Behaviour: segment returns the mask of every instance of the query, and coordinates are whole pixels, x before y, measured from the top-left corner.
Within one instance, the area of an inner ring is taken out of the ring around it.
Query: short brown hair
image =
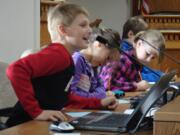
[[[134,16],[134,17],[129,18],[125,23],[123,26],[123,31],[122,38],[124,39],[128,38],[128,32],[131,31],[132,31],[135,36],[138,32],[145,30],[149,29],[148,28],[148,24],[144,21],[142,17],[138,16]]]

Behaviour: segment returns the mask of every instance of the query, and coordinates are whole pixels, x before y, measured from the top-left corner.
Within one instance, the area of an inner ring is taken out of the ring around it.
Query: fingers
[[[108,107],[108,106],[112,106],[113,107],[116,106],[116,104],[117,102],[115,97],[112,97],[112,96],[111,97],[107,97],[101,100],[101,103],[103,107]],[[111,107],[110,107],[111,108]]]
[[[50,120],[55,121],[62,120],[63,121],[67,121],[67,118],[66,117],[62,112],[58,111],[54,111],[54,113],[50,116]]]
[[[143,80],[141,81],[137,83],[136,82],[137,90],[141,90],[139,91],[144,90],[145,90],[149,88],[150,86],[147,81]]]
[[[59,119],[58,119],[52,115],[53,116],[50,116],[48,120],[51,121],[59,121]]]
[[[43,120],[58,121],[58,120],[67,121],[68,120],[64,114],[60,111],[48,110],[44,110],[44,111],[34,119],[39,120]]]
[[[116,100],[114,103],[109,105],[108,108],[109,109],[114,109],[118,106],[118,102]]]

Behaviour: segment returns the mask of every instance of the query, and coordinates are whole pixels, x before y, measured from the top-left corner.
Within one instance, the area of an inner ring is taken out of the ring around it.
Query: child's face
[[[152,60],[158,56],[158,55],[157,51],[150,46],[146,45],[146,43],[140,40],[138,42],[137,40],[136,49],[136,55],[138,60],[143,63],[146,64],[150,62],[152,61],[150,60]]]
[[[92,54],[92,58],[93,56],[92,61],[92,65],[95,66],[100,66],[105,65],[109,58],[111,50],[104,45],[98,42],[98,45],[97,43],[92,51],[93,51]]]
[[[70,26],[65,27],[66,34],[65,37],[67,44],[72,45],[73,50],[76,51],[74,50],[79,50],[87,48],[88,42],[89,36],[90,38],[91,29],[89,25],[89,21],[88,17],[83,14],[79,14],[74,20]]]

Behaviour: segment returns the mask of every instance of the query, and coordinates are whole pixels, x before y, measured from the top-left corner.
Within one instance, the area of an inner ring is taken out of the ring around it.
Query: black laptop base
[[[75,120],[70,123],[77,129],[88,130],[102,131],[117,132],[122,133],[126,132],[133,133],[135,132],[141,127],[145,124],[146,120],[146,115],[152,107],[156,104],[158,100],[162,98],[163,96],[167,91],[169,87],[169,85],[168,85],[171,80],[176,73],[176,71],[172,71],[172,72],[166,74],[162,76],[158,82],[154,85],[142,99],[141,101],[134,110],[133,113],[129,115],[125,114],[118,114],[120,118],[110,119],[109,118],[112,114],[112,118],[116,113],[111,113],[101,114],[97,112],[91,113],[82,117],[78,118]],[[98,122],[102,122],[103,121],[102,125],[99,125]],[[107,119],[111,120],[111,122],[106,120]],[[127,117],[124,119],[120,117],[122,117]],[[116,122],[120,122],[116,124],[115,125]]]

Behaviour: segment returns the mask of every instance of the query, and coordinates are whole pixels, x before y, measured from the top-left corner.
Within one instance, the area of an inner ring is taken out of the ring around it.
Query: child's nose
[[[92,33],[92,29],[89,25],[88,27],[88,33],[91,34]]]
[[[155,57],[152,55],[148,57],[147,62],[151,62]]]

